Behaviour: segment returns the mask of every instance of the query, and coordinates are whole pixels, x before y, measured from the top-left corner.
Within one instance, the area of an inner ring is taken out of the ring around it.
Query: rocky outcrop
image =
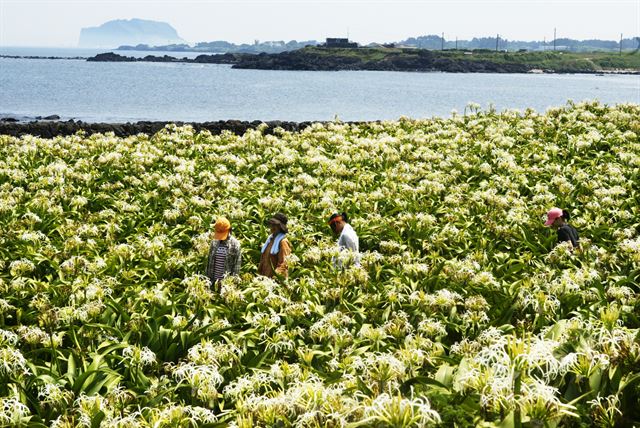
[[[142,58],[129,57],[109,52],[97,55],[87,59],[87,61],[106,62],[177,62],[192,63],[233,64],[233,68],[244,69],[283,70],[331,71],[348,70],[395,71],[430,72],[436,71],[447,72],[523,73],[529,72],[530,66],[514,63],[496,63],[480,60],[475,61],[454,59],[439,56],[431,51],[423,50],[413,50],[411,54],[399,53],[392,53],[381,59],[370,60],[356,55],[351,56],[335,55],[322,55],[304,50],[274,54],[242,54],[200,55],[193,59],[168,56],[157,56],[149,55]]]
[[[275,54],[242,54],[200,55],[193,59],[168,56],[157,56],[149,55],[142,58],[128,57],[110,52],[96,55],[86,61],[105,62],[176,62],[193,63],[232,64],[233,68],[244,69],[283,70],[330,71],[351,70],[433,72],[433,71],[466,73],[470,72],[483,73],[526,73],[531,69],[528,65],[514,63],[495,63],[484,60],[478,60],[472,61],[442,57],[431,51],[423,50],[414,50],[407,54],[403,52],[390,54],[380,59],[368,60],[363,56],[354,55],[350,56],[325,54],[321,55],[313,51],[302,50]]]
[[[295,51],[291,52],[285,52],[278,54],[264,54],[242,56],[233,68],[244,69],[285,70],[333,71],[344,70],[362,70],[373,69],[367,67],[361,58],[354,56],[350,57],[325,55],[321,56],[303,51]]]
[[[46,56],[24,55],[26,56],[18,55],[0,55],[0,58],[15,59],[37,59],[60,60],[86,60],[88,57],[76,56],[70,57],[50,56]]]
[[[609,69],[581,67],[572,62],[556,64],[554,68],[545,67],[541,69],[540,65],[533,62],[519,61],[507,56],[498,57],[492,56],[487,57],[483,52],[466,55],[451,55],[445,52],[416,49],[389,50],[360,48],[356,49],[340,49],[306,48],[300,50],[275,54],[252,54],[230,53],[219,55],[201,55],[193,59],[187,58],[177,58],[166,55],[162,57],[150,55],[143,58],[127,57],[112,53],[98,54],[87,61],[124,61],[171,62],[229,64],[238,69],[323,71],[358,70],[381,71],[474,73],[533,73],[537,72],[552,73],[573,73],[596,74],[605,73],[628,74],[640,74],[640,69]]]
[[[286,52],[278,54],[265,54],[245,56],[240,57],[233,68],[246,69],[293,70],[327,71],[342,70],[402,71],[425,72],[450,72],[523,73],[528,72],[530,67],[524,64],[514,63],[495,63],[484,60],[468,60],[443,57],[432,51],[424,50],[412,50],[390,53],[381,58],[367,60],[365,55],[358,55],[355,49],[353,55],[333,55],[329,53],[318,53],[318,51],[300,50],[301,51]]]
[[[195,58],[179,58],[167,55],[161,56],[148,55],[142,58],[130,57],[109,52],[95,55],[95,56],[87,58],[87,61],[94,62],[153,62],[176,63],[198,63],[221,64],[234,64],[238,62],[239,58],[244,55],[230,53],[218,55],[200,55]]]
[[[87,58],[87,61],[92,62],[136,62],[138,59],[134,57],[129,57],[113,53],[114,52],[104,53],[98,54],[93,57]]]
[[[197,63],[204,63],[227,64],[234,64],[238,62],[238,59],[243,55],[239,54],[225,53],[226,54],[214,55],[200,55],[195,58],[192,62]]]
[[[44,121],[18,122],[0,121],[0,135],[8,135],[16,137],[24,135],[32,135],[44,138],[49,138],[60,136],[72,135],[81,130],[89,134],[113,132],[117,136],[122,137],[134,135],[141,133],[152,135],[164,128],[167,124],[172,123],[179,125],[188,124],[184,122],[143,121],[132,123],[88,123],[80,121],[68,120],[70,121]],[[226,130],[237,135],[243,135],[247,130],[256,128],[264,122],[267,126],[265,133],[269,134],[279,127],[289,131],[299,131],[309,126],[313,122],[251,121],[229,120],[225,121],[217,121],[190,123],[196,131],[208,130],[213,134],[219,134]]]

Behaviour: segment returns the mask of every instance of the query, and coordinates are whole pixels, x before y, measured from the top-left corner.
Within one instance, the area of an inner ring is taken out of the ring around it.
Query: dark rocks
[[[148,55],[142,58],[128,57],[110,52],[108,53],[103,53],[87,59],[87,61],[96,62],[148,62],[171,63],[197,63],[220,64],[235,64],[241,56],[245,56],[240,54],[233,54],[229,53],[220,55],[199,55],[194,59],[190,59],[185,57],[179,58],[167,55],[161,56]]]
[[[26,56],[14,55],[0,55],[0,58],[15,59],[37,59],[60,60],[86,60],[88,57],[76,56],[70,57],[48,56],[36,56],[30,55]]]
[[[18,122],[18,119],[11,117],[2,117],[4,118],[0,118],[0,122],[9,122],[13,123]]]
[[[135,62],[138,60],[134,57],[129,57],[117,54],[111,52],[98,54],[93,57],[86,58],[88,62]]]
[[[133,123],[89,123],[71,120],[67,121],[46,121],[16,122],[0,120],[0,135],[8,135],[16,137],[24,135],[32,135],[44,138],[72,135],[81,130],[89,134],[113,132],[117,137],[124,137],[143,133],[152,135],[161,130],[169,123],[183,125],[187,123],[181,122],[140,121]],[[265,133],[270,134],[279,127],[292,132],[299,131],[311,125],[313,122],[296,122],[274,121],[268,122],[230,120],[226,121],[217,121],[190,123],[197,132],[206,130],[214,134],[220,134],[224,131],[228,131],[240,136],[250,129],[255,129],[263,123],[267,125]]]
[[[229,53],[218,55],[200,55],[195,58],[192,62],[199,63],[206,63],[227,64],[234,64],[238,62],[238,58],[242,56],[242,55],[235,54]]]
[[[147,62],[162,62],[166,63],[177,62],[184,62],[184,61],[177,58],[166,55],[162,56],[161,56],[148,55],[140,59],[138,59],[138,61]],[[185,61],[188,62],[188,60]]]
[[[61,116],[53,114],[55,115],[50,115],[43,118],[43,120],[60,120],[60,117]]]
[[[474,55],[473,59],[443,52],[420,49],[385,49],[375,48],[339,49],[335,50],[323,48],[311,47],[302,49],[273,54],[230,53],[214,55],[200,55],[193,59],[149,55],[143,58],[127,57],[112,53],[98,54],[87,61],[107,61],[130,62],[134,61],[161,62],[207,63],[212,64],[229,64],[238,69],[278,70],[324,71],[352,70],[420,72],[489,73],[527,73],[539,67],[530,62],[519,62],[516,57],[484,57]],[[556,73],[596,73],[594,70],[576,68],[572,66],[568,69],[556,68]],[[624,73],[635,74],[640,72],[633,70],[623,71]],[[488,55],[491,51],[478,55]]]
[[[331,71],[346,70],[367,70],[362,59],[356,56],[345,56],[319,55],[302,50],[273,54],[246,55],[239,58],[233,68],[242,69],[283,70]]]
[[[525,73],[529,71],[529,65],[517,63],[496,63],[485,60],[469,60],[442,56],[437,53],[426,50],[407,49],[400,51],[390,51],[381,56],[369,59],[366,52],[355,50],[350,54],[332,54],[318,49],[293,51],[276,54],[249,55],[240,57],[233,68],[244,69],[332,71],[345,70],[396,71],[415,72],[431,72],[435,71],[446,72],[469,73],[483,72],[490,73]]]

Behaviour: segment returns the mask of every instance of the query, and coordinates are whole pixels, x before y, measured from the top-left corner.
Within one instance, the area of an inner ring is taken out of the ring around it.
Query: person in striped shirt
[[[239,275],[241,264],[241,249],[239,241],[231,235],[231,225],[228,219],[219,216],[214,226],[214,238],[210,246],[206,274],[212,285],[216,285],[226,276],[230,275],[235,276]]]

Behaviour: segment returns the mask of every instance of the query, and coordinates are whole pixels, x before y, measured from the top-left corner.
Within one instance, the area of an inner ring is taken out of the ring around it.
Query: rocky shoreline
[[[203,54],[193,58],[188,58],[186,57],[180,58],[167,55],[162,56],[148,55],[140,58],[121,55],[109,52],[96,55],[96,56],[87,58],[87,62],[149,62],[172,63],[195,63],[200,64],[204,63],[213,64],[236,64],[239,60],[240,55],[228,53],[224,54],[217,54],[209,55]]]
[[[623,67],[615,68],[595,68],[591,69],[565,65],[552,68],[539,64],[508,61],[495,61],[490,59],[455,57],[444,55],[436,51],[418,49],[387,53],[382,57],[368,57],[366,50],[362,54],[357,51],[352,55],[344,55],[344,52],[335,54],[316,49],[302,49],[274,54],[227,53],[223,54],[202,54],[194,58],[150,55],[143,57],[125,56],[111,52],[99,54],[89,58],[77,57],[56,57],[16,56],[0,55],[1,58],[46,59],[83,59],[89,62],[144,62],[167,63],[220,64],[230,65],[235,69],[277,70],[298,71],[386,71],[419,72],[476,73],[590,74],[602,75],[609,74],[618,74],[640,75],[640,69]]]
[[[382,58],[369,59],[357,56],[337,55],[322,55],[310,50],[301,50],[268,55],[242,56],[232,68],[245,69],[276,70],[336,71],[393,71],[416,72],[483,73],[527,73],[531,69],[524,64],[512,63],[498,63],[482,60],[473,61],[447,58],[428,50],[419,50],[413,51],[409,54],[392,54]]]
[[[144,62],[229,64],[235,69],[277,70],[298,71],[386,71],[419,72],[478,73],[534,73],[559,74],[640,74],[640,70],[632,69],[589,69],[567,66],[558,67],[554,69],[533,64],[505,61],[495,61],[488,59],[471,59],[451,57],[436,51],[424,50],[404,50],[400,52],[385,53],[383,57],[368,57],[366,50],[354,50],[352,55],[344,55],[345,51],[334,53],[328,50],[309,48],[273,54],[240,54],[200,55],[195,58],[179,58],[166,55],[162,56],[149,55],[141,58],[129,57],[113,53],[103,53],[87,59],[92,62]]]
[[[111,52],[94,55],[93,57],[83,57],[79,56],[73,57],[47,56],[29,56],[7,55],[0,55],[0,58],[13,59],[35,59],[58,60],[81,60],[89,62],[150,62],[173,63],[192,63],[229,64],[234,64],[238,62],[238,57],[246,54],[233,54],[229,53],[223,54],[200,55],[195,58],[188,58],[186,57],[180,58],[167,55],[162,56],[148,55],[144,57],[131,57],[118,54]]]
[[[43,121],[43,120],[27,122],[12,121],[5,118],[0,120],[0,135],[7,135],[15,137],[26,135],[31,135],[43,138],[49,138],[72,135],[81,130],[89,134],[113,132],[117,137],[124,137],[143,133],[151,135],[161,130],[168,124],[184,125],[189,124],[197,131],[207,130],[213,134],[221,134],[224,130],[240,136],[250,129],[255,129],[262,124],[266,124],[265,134],[272,134],[277,127],[293,132],[302,130],[315,122],[308,121],[300,122],[278,121],[243,121],[235,120],[200,122],[160,121],[144,121],[124,123],[92,123],[71,120],[67,121]]]
[[[80,56],[65,57],[57,56],[48,56],[26,55],[0,55],[0,58],[11,59],[36,59],[59,60],[83,60],[87,61],[88,57]]]

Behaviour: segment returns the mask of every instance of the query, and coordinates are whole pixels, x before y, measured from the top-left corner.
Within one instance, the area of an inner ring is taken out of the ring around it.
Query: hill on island
[[[176,44],[185,42],[178,34],[176,30],[168,23],[148,20],[136,19],[128,20],[115,20],[109,21],[97,27],[93,27],[83,28],[80,33],[79,43],[79,47],[88,48],[114,48],[126,44],[148,44],[152,45],[171,44]]]

